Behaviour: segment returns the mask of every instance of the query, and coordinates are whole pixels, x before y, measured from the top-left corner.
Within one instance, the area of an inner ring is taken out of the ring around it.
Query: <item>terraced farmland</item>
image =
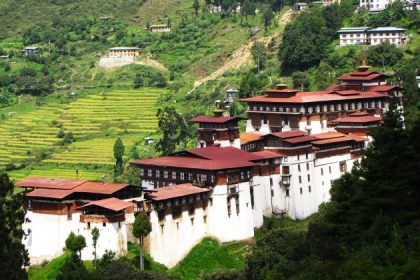
[[[107,137],[105,138],[97,138],[84,141],[76,142],[66,149],[66,151],[54,153],[51,158],[43,161],[43,163],[63,164],[82,165],[94,165],[98,166],[105,165],[112,166],[116,163],[113,154],[113,146],[116,140],[116,137]],[[142,140],[143,136],[137,134],[135,135],[124,135],[120,136],[127,151],[129,146],[131,146],[136,140]]]
[[[112,90],[99,93],[90,93],[68,104],[62,104],[55,100],[50,100],[44,105],[32,111],[13,115],[0,123],[0,168],[9,163],[18,163],[23,160],[37,157],[42,149],[58,150],[60,140],[57,135],[61,128],[66,132],[72,132],[77,139],[83,137],[89,137],[93,140],[78,140],[73,144],[57,154],[53,154],[45,163],[70,164],[85,164],[108,165],[112,164],[112,149],[116,136],[120,134],[131,142],[155,131],[157,127],[156,111],[159,96],[166,93],[164,89],[144,88],[140,90]],[[107,137],[105,133],[113,136]]]

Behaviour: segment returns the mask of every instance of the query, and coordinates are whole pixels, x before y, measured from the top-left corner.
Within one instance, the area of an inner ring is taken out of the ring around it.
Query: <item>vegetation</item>
[[[221,245],[216,241],[210,238],[205,238],[197,245],[189,253],[173,270],[173,274],[179,276],[183,279],[188,280],[198,279],[201,276],[208,274],[217,270],[234,269],[241,269],[244,265],[244,256],[249,249],[249,245],[242,243],[236,243],[224,245]]]
[[[85,238],[81,235],[76,235],[72,232],[71,232],[65,242],[66,246],[67,249],[71,252],[73,257],[79,259],[80,261],[81,257],[81,252],[86,246],[86,242]]]
[[[144,254],[143,249],[144,243],[144,239],[151,231],[152,230],[150,220],[149,222],[149,217],[143,211],[136,216],[133,226],[133,236],[139,239],[140,259],[140,270],[143,271],[144,269]]]
[[[23,194],[15,194],[13,190],[14,186],[6,174],[0,174],[0,239],[1,243],[0,254],[0,261],[2,265],[0,267],[0,278],[5,279],[27,279],[27,273],[24,267],[29,265],[29,261],[28,254],[22,242],[25,233],[22,228],[25,217],[25,213],[22,208],[23,198]]]
[[[185,147],[188,133],[186,122],[184,118],[172,107],[166,107],[163,109],[158,109],[157,115],[159,128],[162,134],[162,138],[158,142],[156,146],[157,150],[161,152],[162,155],[167,155],[172,153],[176,151],[178,145]]]
[[[117,138],[116,142],[115,142],[113,150],[114,152],[115,163],[114,172],[114,177],[117,177],[121,175],[123,171],[123,162],[124,148],[125,150],[123,143],[120,138]]]

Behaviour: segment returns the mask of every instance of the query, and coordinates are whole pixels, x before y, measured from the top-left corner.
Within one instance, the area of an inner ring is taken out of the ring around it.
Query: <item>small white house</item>
[[[366,31],[368,30],[368,27],[352,27],[348,28],[342,28],[338,31],[339,35],[340,42],[340,46],[355,45],[367,44],[368,40]]]
[[[26,47],[22,49],[22,53],[26,56],[32,55],[36,55],[37,54],[39,50],[38,47]]]

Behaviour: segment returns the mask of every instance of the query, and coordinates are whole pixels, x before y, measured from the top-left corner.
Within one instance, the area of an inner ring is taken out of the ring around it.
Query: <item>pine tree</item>
[[[114,177],[117,177],[121,175],[123,171],[123,161],[124,149],[125,149],[122,141],[119,137],[115,142],[113,152],[114,150],[114,156],[116,163],[114,169]]]

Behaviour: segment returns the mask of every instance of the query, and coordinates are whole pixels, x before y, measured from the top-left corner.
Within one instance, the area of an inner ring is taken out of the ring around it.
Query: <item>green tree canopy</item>
[[[79,258],[80,260],[81,258],[81,252],[86,246],[86,242],[85,238],[81,235],[76,235],[72,232],[71,232],[65,242],[66,246],[67,249],[72,252],[74,256]]]
[[[22,243],[22,240],[25,234],[22,228],[25,217],[25,212],[22,207],[23,201],[23,194],[14,194],[14,187],[8,176],[5,174],[0,174],[0,265],[0,279],[27,279],[27,273],[25,267],[29,265],[28,253]]]
[[[184,147],[188,139],[187,139],[189,135],[186,123],[183,117],[172,107],[166,107],[163,109],[159,108],[157,113],[159,130],[162,132],[162,138],[157,141],[156,148],[162,155],[167,155],[176,151],[178,145],[182,144]]]

